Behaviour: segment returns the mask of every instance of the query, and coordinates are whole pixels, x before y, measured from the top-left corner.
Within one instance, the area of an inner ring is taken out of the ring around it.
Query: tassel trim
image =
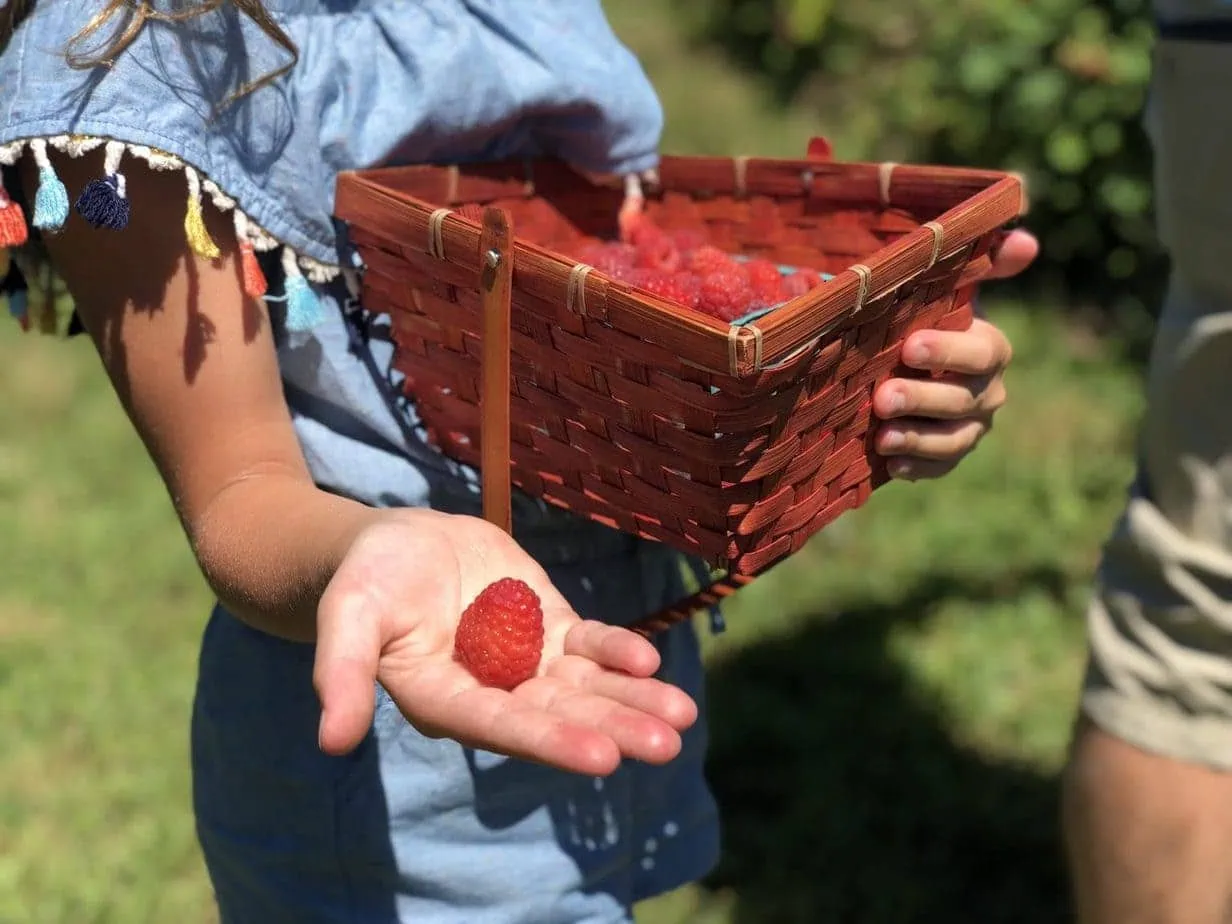
[[[213,260],[218,259],[221,255],[219,248],[211,238],[205,226],[201,198],[201,184],[199,176],[194,168],[185,165],[184,170],[188,187],[188,199],[184,226],[187,240],[194,253],[204,259]]]
[[[323,320],[322,305],[301,271],[295,254],[288,248],[283,249],[282,266],[285,279],[285,290],[282,299],[268,299],[272,301],[280,300],[285,301],[285,326],[287,331],[296,333],[310,330]]]
[[[20,205],[10,198],[4,188],[0,184],[0,247],[11,248],[19,247],[25,244],[28,238],[28,233],[24,212]]]
[[[287,331],[307,331],[324,319],[321,301],[312,286],[332,283],[342,272],[342,268],[299,255],[252,221],[220,187],[177,156],[156,148],[92,136],[67,134],[12,142],[0,146],[0,166],[14,166],[28,147],[38,171],[38,183],[29,224],[40,231],[53,234],[63,229],[73,208],[95,229],[120,231],[128,226],[134,204],[129,200],[126,178],[121,168],[125,156],[142,161],[155,171],[182,171],[186,186],[184,236],[193,252],[204,259],[217,260],[222,252],[208,231],[203,210],[206,199],[222,213],[232,215],[245,294],[252,298],[285,305]],[[103,176],[90,182],[73,204],[48,155],[49,148],[76,159],[102,147],[105,152]],[[27,218],[20,206],[0,189],[0,251],[19,248],[28,242]],[[18,305],[24,327],[36,326],[47,331],[59,326],[53,311],[31,312],[25,288],[10,303],[10,312]],[[269,284],[257,254],[280,250],[285,290],[277,297],[269,295]],[[348,290],[354,290],[357,281],[347,274]]]
[[[104,177],[90,182],[81,193],[76,203],[77,212],[94,228],[120,231],[127,227],[131,212],[131,205],[127,197],[126,179],[119,168],[126,147],[120,142],[108,142],[105,148]]]
[[[39,183],[36,193],[32,221],[35,227],[41,230],[54,233],[62,229],[69,216],[69,202],[67,190],[50,161],[47,152],[47,142],[42,139],[36,139],[30,142],[31,153],[38,169]]]

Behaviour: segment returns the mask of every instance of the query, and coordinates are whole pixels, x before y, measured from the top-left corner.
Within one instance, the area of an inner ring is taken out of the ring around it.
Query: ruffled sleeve
[[[0,199],[0,237],[19,217],[38,233],[55,233],[73,208],[101,233],[123,227],[140,202],[129,200],[124,169],[133,160],[184,176],[184,235],[196,253],[208,258],[219,252],[200,217],[204,200],[233,215],[250,294],[268,295],[256,254],[269,250],[284,272],[286,290],[273,296],[287,303],[288,327],[313,325],[312,284],[329,282],[343,269],[332,211],[337,172],[382,164],[467,161],[539,155],[557,156],[591,172],[639,172],[655,165],[662,123],[660,103],[636,59],[613,35],[598,0],[278,0],[268,7],[300,50],[299,63],[275,83],[220,108],[236,88],[287,63],[286,52],[230,5],[185,23],[149,22],[111,69],[71,70],[63,55],[72,38],[103,7],[103,0],[40,0],[0,58],[0,165],[11,165],[28,152],[39,165],[38,193],[24,208]],[[55,174],[48,151],[75,155],[102,148],[104,171],[72,202]]]

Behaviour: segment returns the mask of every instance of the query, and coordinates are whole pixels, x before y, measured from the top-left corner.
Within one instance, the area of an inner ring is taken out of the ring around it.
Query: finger
[[[590,728],[609,737],[623,756],[655,764],[662,764],[674,759],[680,752],[681,740],[677,731],[660,719],[611,699],[580,689],[573,684],[556,677],[546,676],[529,681],[515,692],[515,697],[534,704],[545,712],[581,728]],[[627,678],[631,683],[646,682]]]
[[[319,745],[326,753],[337,755],[348,753],[361,742],[371,726],[375,704],[375,685],[381,648],[379,621],[369,610],[364,596],[354,591],[327,590],[318,607],[318,636],[313,673],[314,685],[323,710],[319,726]]]
[[[698,717],[698,707],[693,698],[677,687],[653,678],[639,678],[602,669],[592,662],[579,657],[568,656],[554,660],[549,669],[549,675],[595,695],[614,701],[659,719],[678,731],[684,731],[695,723]]]
[[[1017,228],[1008,235],[993,255],[992,266],[987,278],[992,279],[1002,279],[1015,276],[1027,269],[1039,254],[1040,247],[1037,239],[1027,231]]]
[[[489,687],[475,686],[447,697],[415,697],[415,714],[407,714],[407,719],[417,726],[421,723],[468,746],[543,764],[567,771],[595,776],[606,776],[618,769],[622,752],[610,735],[586,722],[578,722],[548,711],[520,694],[523,688],[541,682],[541,678],[529,681],[515,694]],[[395,703],[400,703],[400,694],[396,685],[389,692]]]
[[[940,461],[919,459],[907,457],[896,457],[888,463],[889,474],[896,480],[911,482],[941,478],[954,470],[961,460]]]
[[[592,620],[584,620],[571,627],[564,641],[564,654],[581,657],[612,670],[622,671],[635,677],[650,677],[658,671],[661,661],[659,652],[648,639],[627,629],[608,625]]]
[[[897,379],[888,380],[874,395],[873,406],[875,414],[883,420],[911,417],[945,420],[966,418],[995,411],[1004,404],[1006,393],[1003,383],[997,378],[990,382],[985,377],[960,377],[950,381]]]
[[[903,344],[902,361],[909,367],[927,371],[980,376],[994,375],[1011,363],[1012,350],[1008,340],[997,327],[981,319],[976,319],[967,331],[951,331],[929,330],[919,331],[909,336]]]
[[[877,436],[878,452],[884,455],[909,456],[936,461],[956,461],[970,452],[987,431],[989,423],[983,418],[969,418],[955,421],[917,421],[898,423],[887,427]]]

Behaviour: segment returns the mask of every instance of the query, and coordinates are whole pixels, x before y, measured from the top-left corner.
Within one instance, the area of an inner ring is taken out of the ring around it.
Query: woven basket
[[[901,341],[916,328],[967,328],[976,279],[988,269],[990,247],[1026,209],[1022,181],[1003,172],[834,162],[819,138],[802,160],[666,157],[647,196],[646,212],[660,227],[701,229],[713,244],[731,252],[834,274],[835,278],[752,322],[735,326],[672,304],[580,265],[550,248],[582,236],[614,237],[624,189],[588,179],[556,162],[374,169],[340,177],[336,209],[364,260],[363,297],[368,310],[392,315],[398,367],[435,444],[448,455],[482,469],[486,516],[508,528],[510,483],[576,513],[700,557],[728,574],[719,584],[644,623],[659,628],[722,596],[801,548],[824,525],[864,502],[887,475],[871,444],[871,394],[890,375],[912,375],[899,364]],[[481,223],[448,211],[466,202],[489,206]]]

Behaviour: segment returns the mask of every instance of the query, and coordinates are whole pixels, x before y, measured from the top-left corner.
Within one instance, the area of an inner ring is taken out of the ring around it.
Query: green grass
[[[714,737],[711,775],[726,814],[726,857],[713,881],[644,907],[645,924],[829,921],[976,920],[992,922],[1059,920],[1063,888],[1054,843],[1053,775],[1061,758],[1081,663],[1080,613],[1096,554],[1127,480],[1138,387],[1134,370],[1116,365],[1051,316],[1008,305],[994,312],[1018,345],[1009,406],[981,450],[943,483],[889,486],[729,606],[729,633],[709,643]],[[5,730],[0,776],[0,922],[206,922],[212,916],[189,813],[186,732],[196,645],[208,601],[151,466],[121,416],[86,344],[57,344],[0,327],[0,719]]]
[[[1136,371],[1047,312],[1002,305],[995,313],[1017,345],[1009,405],[980,451],[943,483],[889,486],[729,606],[729,634],[708,642],[713,719],[711,776],[725,813],[725,858],[712,880],[641,908],[643,924],[742,924],[935,921],[1030,922],[1062,920],[1064,891],[1054,832],[1055,786],[1082,663],[1081,612],[1098,549],[1130,477],[1131,437],[1140,402]],[[163,492],[85,343],[51,343],[0,324],[0,787],[0,921],[28,924],[206,923],[214,918],[188,811],[187,728],[197,642],[209,602]],[[668,104],[670,150],[788,154],[800,151],[814,127],[806,114],[775,112],[716,58],[685,48],[666,26],[657,3],[609,3],[618,28],[642,53]]]

